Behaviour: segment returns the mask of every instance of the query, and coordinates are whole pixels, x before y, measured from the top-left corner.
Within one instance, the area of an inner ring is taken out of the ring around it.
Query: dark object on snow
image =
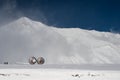
[[[44,64],[45,61],[43,57],[38,57],[38,58],[37,60],[34,56],[30,58],[29,59],[29,63],[32,65],[36,63],[37,62],[39,64]]]
[[[4,64],[8,64],[8,62],[4,62]]]

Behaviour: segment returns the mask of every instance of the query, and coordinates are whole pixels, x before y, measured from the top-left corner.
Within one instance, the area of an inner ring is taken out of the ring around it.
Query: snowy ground
[[[120,80],[120,70],[103,70],[97,69],[99,70],[95,69],[97,70],[90,69],[92,70],[88,69],[84,69],[78,68],[71,69],[70,66],[67,70],[67,68],[57,68],[59,67],[53,68],[42,68],[44,67],[37,68],[29,67],[28,69],[22,68],[1,68],[0,71],[0,80]]]

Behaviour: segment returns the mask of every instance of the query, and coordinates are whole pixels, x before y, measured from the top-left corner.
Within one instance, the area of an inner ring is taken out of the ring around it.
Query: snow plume
[[[16,0],[1,0],[0,11],[0,25],[2,25],[7,23],[11,21],[11,20],[15,19],[15,16],[13,14],[13,12],[16,13]],[[14,16],[14,18],[12,17]]]
[[[1,0],[0,3],[0,26],[2,26],[11,22],[15,20],[20,18],[21,17],[26,16],[32,19],[41,21],[42,22],[47,23],[47,20],[43,13],[43,11],[41,11],[41,9],[36,8],[35,5],[27,7],[25,7],[18,3],[20,2],[17,0]]]
[[[46,58],[47,62],[51,63],[58,59],[62,53],[69,53],[69,50],[67,48],[70,46],[66,43],[68,42],[59,34],[52,29],[48,27],[45,26],[47,25],[40,24],[42,23],[32,21],[26,18],[22,18],[10,24],[3,27],[1,27],[0,32],[0,37],[1,50],[0,48],[1,54],[1,59],[0,61],[7,61],[16,62],[16,60],[25,61],[24,58],[27,61],[28,58],[32,56],[42,56]]]
[[[10,63],[24,62],[28,62],[28,58],[32,56],[38,57],[41,56],[45,58],[46,62],[46,64],[105,64],[118,64],[120,60],[120,35],[106,32],[101,32],[85,30],[80,29],[76,28],[64,29],[66,28],[60,28],[50,27],[39,22],[33,21],[25,17],[23,17],[7,25],[1,27],[0,30],[0,63],[7,62],[7,61]]]

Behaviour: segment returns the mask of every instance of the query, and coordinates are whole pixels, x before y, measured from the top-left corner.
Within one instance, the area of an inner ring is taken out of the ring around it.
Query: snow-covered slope
[[[69,69],[0,69],[0,80],[120,80],[120,71],[108,71],[92,70],[81,70],[77,69],[79,70]]]
[[[46,64],[91,64],[95,63],[97,64],[101,63],[118,64],[120,60],[120,35],[106,32],[102,32],[85,30],[80,29],[76,28],[71,28],[67,29],[63,28],[57,28],[48,26],[43,24],[39,22],[33,21],[25,17],[23,17],[5,26],[0,27],[0,63],[6,62],[6,61],[10,63],[15,63],[28,62],[28,58],[32,56],[37,56],[35,57],[42,56],[45,58],[46,62]]]

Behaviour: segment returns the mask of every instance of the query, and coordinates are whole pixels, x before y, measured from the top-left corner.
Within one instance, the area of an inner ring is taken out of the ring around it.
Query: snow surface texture
[[[107,32],[100,32],[92,30],[85,30],[77,28],[57,28],[50,26],[45,25],[39,22],[33,21],[25,17],[23,17],[7,25],[0,27],[0,63],[7,62],[15,64],[18,63],[26,63],[28,62],[28,58],[32,56],[38,57],[41,56],[45,58],[45,63],[48,64],[119,64],[120,62],[120,34],[115,34]]]
[[[120,71],[98,71],[100,70],[95,71],[87,70],[88,71],[84,70],[79,70],[63,69],[0,69],[0,80],[120,80]]]

